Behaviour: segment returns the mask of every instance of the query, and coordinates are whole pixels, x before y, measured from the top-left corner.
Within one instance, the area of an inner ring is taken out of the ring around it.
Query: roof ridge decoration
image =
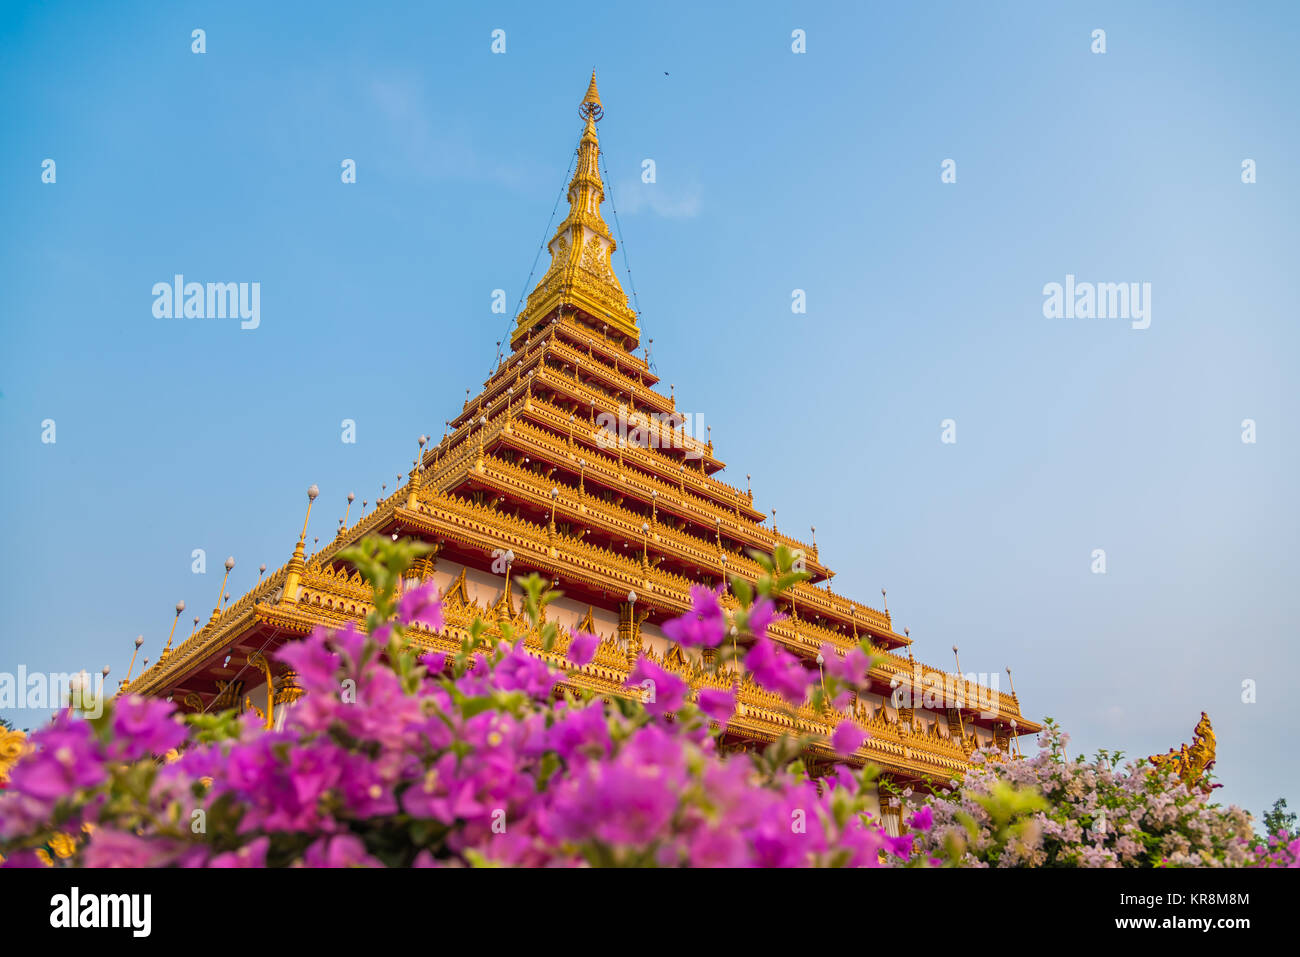
[[[594,74],[578,111],[586,121],[578,146],[576,167],[568,189],[569,212],[548,244],[552,264],[532,291],[520,315],[510,343],[513,351],[525,344],[538,326],[561,314],[582,316],[594,327],[623,340],[623,346],[630,353],[640,344],[636,316],[610,262],[617,244],[599,210],[606,197],[599,169],[599,146],[596,124],[604,116]]]

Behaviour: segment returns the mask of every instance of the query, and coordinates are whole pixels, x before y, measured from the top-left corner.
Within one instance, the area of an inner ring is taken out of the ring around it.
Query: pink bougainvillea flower
[[[51,802],[70,795],[78,789],[95,787],[107,778],[100,747],[94,738],[90,724],[82,720],[73,720],[66,711],[60,714],[50,726],[33,734],[30,740],[35,749],[24,756],[14,767],[10,774],[10,790],[40,802]]]
[[[907,822],[910,827],[923,831],[929,831],[933,826],[933,809],[929,806],[924,806],[912,814]]]
[[[905,834],[897,837],[883,836],[884,847],[889,853],[905,861],[909,859],[913,849],[913,840],[911,834]]]
[[[322,837],[306,849],[301,866],[317,868],[378,867],[383,865],[367,853],[361,840],[354,835],[345,834],[329,837]]]
[[[27,849],[14,852],[0,862],[0,868],[18,869],[48,867],[52,866],[51,858],[46,853],[38,854],[36,850]]]
[[[860,687],[866,683],[870,665],[870,659],[860,647],[851,648],[845,656],[841,657],[835,647],[827,641],[820,650],[826,673],[854,687]]]
[[[113,756],[119,760],[131,761],[148,756],[161,756],[171,749],[181,747],[188,735],[186,727],[171,719],[175,706],[164,700],[133,695],[117,698],[113,707],[114,747]]]
[[[603,756],[611,751],[611,741],[603,704],[596,700],[585,707],[567,710],[548,730],[546,740],[547,747],[555,752],[566,761],[573,761],[580,752]]]
[[[156,839],[149,839],[121,831],[101,828],[95,830],[85,851],[84,860],[85,866],[96,868],[140,868],[153,867],[170,858],[170,847],[165,843]]]
[[[516,646],[497,664],[494,676],[496,684],[504,690],[522,690],[535,699],[542,700],[548,698],[554,686],[561,676],[550,669],[544,661],[531,655],[522,647]]]
[[[694,867],[719,868],[743,867],[748,862],[744,837],[726,827],[718,828],[706,827],[699,830],[691,838],[689,845],[689,864]]]
[[[266,858],[270,843],[269,837],[263,836],[257,838],[237,850],[217,855],[208,862],[207,866],[214,868],[262,868],[266,866]]]
[[[858,749],[868,738],[867,732],[861,728],[852,719],[845,719],[838,724],[833,733],[831,740],[833,750],[842,757],[847,757],[855,753]]]
[[[790,705],[797,706],[804,702],[811,679],[810,674],[801,664],[798,658],[777,647],[771,639],[765,637],[757,640],[745,658],[745,666],[760,686],[779,695]]]
[[[757,639],[767,639],[767,628],[774,622],[782,620],[787,616],[777,613],[773,602],[767,598],[758,598],[753,604],[748,613],[747,623],[750,631]]]
[[[726,633],[727,621],[726,615],[719,602],[720,592],[694,583],[690,589],[692,606],[689,612],[682,616],[665,622],[661,629],[668,638],[684,647],[715,647],[721,643]]]
[[[638,688],[641,692],[641,699],[648,713],[658,716],[678,710],[684,702],[689,686],[683,679],[659,666],[642,655],[624,685],[629,688]]]
[[[735,711],[737,694],[734,686],[730,689],[722,689],[704,688],[699,692],[698,703],[701,710],[710,718],[719,722],[724,729]]]
[[[591,661],[600,643],[600,637],[590,633],[579,631],[574,631],[571,636],[567,657],[568,661],[578,667],[583,667]]]
[[[402,621],[427,625],[435,632],[441,632],[445,626],[442,602],[436,585],[432,580],[403,594],[399,603],[398,614]]]

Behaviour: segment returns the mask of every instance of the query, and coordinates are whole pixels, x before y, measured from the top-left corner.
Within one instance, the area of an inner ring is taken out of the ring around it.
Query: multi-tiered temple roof
[[[740,746],[796,732],[827,735],[850,715],[872,732],[854,759],[876,763],[897,779],[949,778],[964,771],[977,744],[1013,748],[1015,735],[1041,730],[1022,716],[1016,696],[914,661],[908,636],[895,632],[890,614],[832,592],[817,546],[779,533],[755,506],[753,492],[724,483],[712,440],[701,441],[640,355],[637,317],[610,264],[617,244],[600,212],[604,197],[596,124],[602,114],[594,74],[580,111],[585,123],[568,192],[569,213],[548,244],[552,263],[523,306],[506,355],[477,396],[467,400],[438,445],[424,449],[407,482],[313,555],[305,555],[305,529],[289,562],[231,605],[215,610],[210,621],[130,684],[129,691],[169,697],[187,710],[274,705],[293,701],[297,689],[273,661],[275,648],[319,627],[362,621],[371,607],[371,589],[338,554],[368,534],[412,536],[435,548],[412,574],[439,582],[448,625],[440,635],[415,629],[411,639],[432,649],[454,650],[476,616],[528,630],[510,576],[537,571],[564,594],[546,609],[562,635],[551,653],[530,637],[531,651],[561,667],[571,630],[592,631],[604,639],[594,659],[572,681],[598,691],[619,695],[637,656],[645,653],[699,687],[740,685],[739,706],[727,733]],[[771,553],[779,544],[797,552],[811,576],[783,596],[784,619],[769,627],[770,636],[816,670],[818,651],[828,644],[843,654],[866,636],[883,659],[871,672],[872,686],[841,712],[789,707],[743,675],[713,675],[694,657],[666,640],[658,625],[688,611],[692,583],[716,584],[736,575],[755,581],[763,571],[749,550]],[[898,698],[898,688],[931,691],[925,701]]]

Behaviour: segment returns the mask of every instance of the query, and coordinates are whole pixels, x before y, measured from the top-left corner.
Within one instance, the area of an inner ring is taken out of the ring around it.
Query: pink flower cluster
[[[643,656],[627,679],[632,704],[558,691],[562,674],[519,644],[467,646],[458,654],[429,654],[407,673],[392,659],[387,624],[370,635],[351,626],[287,645],[276,656],[294,671],[306,694],[287,712],[282,730],[268,731],[252,716],[228,717],[223,730],[179,718],[165,701],[127,697],[114,701],[100,720],[66,713],[32,737],[33,749],[14,768],[10,790],[0,797],[0,850],[8,867],[46,862],[62,841],[76,847],[68,862],[93,866],[456,866],[460,865],[877,866],[909,856],[912,838],[891,838],[866,814],[868,779],[843,767],[815,781],[799,770],[765,768],[745,753],[721,753],[718,741],[736,706],[736,689],[693,691],[682,678]],[[803,702],[811,677],[793,656],[776,649],[765,633],[772,602],[762,598],[747,617],[745,640],[757,639],[748,656],[757,678],[793,702]],[[698,589],[693,610],[669,627],[686,645],[717,646],[729,629],[716,592]],[[437,600],[422,589],[402,599],[399,615],[441,629],[443,615]],[[569,662],[577,668],[593,659],[599,639],[579,633],[569,640]],[[848,723],[835,732],[835,748],[849,754],[864,736]],[[200,816],[206,826],[196,833],[190,823]]]
[[[920,802],[911,792],[905,834],[891,838],[873,818],[875,784],[870,774],[837,764],[817,780],[807,776],[793,742],[777,742],[768,754],[728,753],[721,741],[737,707],[737,687],[697,689],[647,656],[636,662],[620,699],[566,690],[565,675],[519,642],[488,641],[476,628],[456,652],[415,656],[403,647],[405,624],[444,629],[442,605],[430,585],[386,598],[368,633],[351,626],[287,645],[277,654],[306,692],[273,732],[251,715],[178,716],[165,700],[117,698],[98,717],[65,712],[34,736],[0,797],[0,857],[5,865],[274,867],[431,866],[1231,866],[1296,866],[1300,841],[1281,831],[1263,843],[1251,836],[1249,816],[1149,765],[1127,765],[1104,753],[1092,762],[1068,758],[1065,735],[1049,720],[1044,750],[1026,761],[978,752],[962,786]],[[756,682],[795,706],[820,695],[830,704],[866,681],[871,662],[865,650],[823,649],[824,683],[766,633],[777,612],[768,590],[729,616],[715,590],[695,588],[690,612],[663,629],[682,645],[742,659]],[[599,651],[599,637],[579,632],[568,637],[567,664],[586,667]],[[853,721],[843,721],[826,744],[846,758],[867,738]]]

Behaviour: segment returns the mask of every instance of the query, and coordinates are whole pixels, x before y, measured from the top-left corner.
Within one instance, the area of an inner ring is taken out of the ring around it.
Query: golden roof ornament
[[[579,109],[579,114],[585,119],[590,119],[598,123],[603,117],[603,110],[597,88],[595,71],[593,67],[591,79],[587,90]]]
[[[1200,719],[1195,726],[1192,746],[1183,743],[1177,752],[1171,747],[1166,754],[1150,756],[1148,760],[1157,767],[1170,767],[1188,788],[1199,783],[1202,789],[1208,793],[1213,787],[1205,777],[1212,768],[1216,758],[1216,739],[1208,714],[1202,710]]]

